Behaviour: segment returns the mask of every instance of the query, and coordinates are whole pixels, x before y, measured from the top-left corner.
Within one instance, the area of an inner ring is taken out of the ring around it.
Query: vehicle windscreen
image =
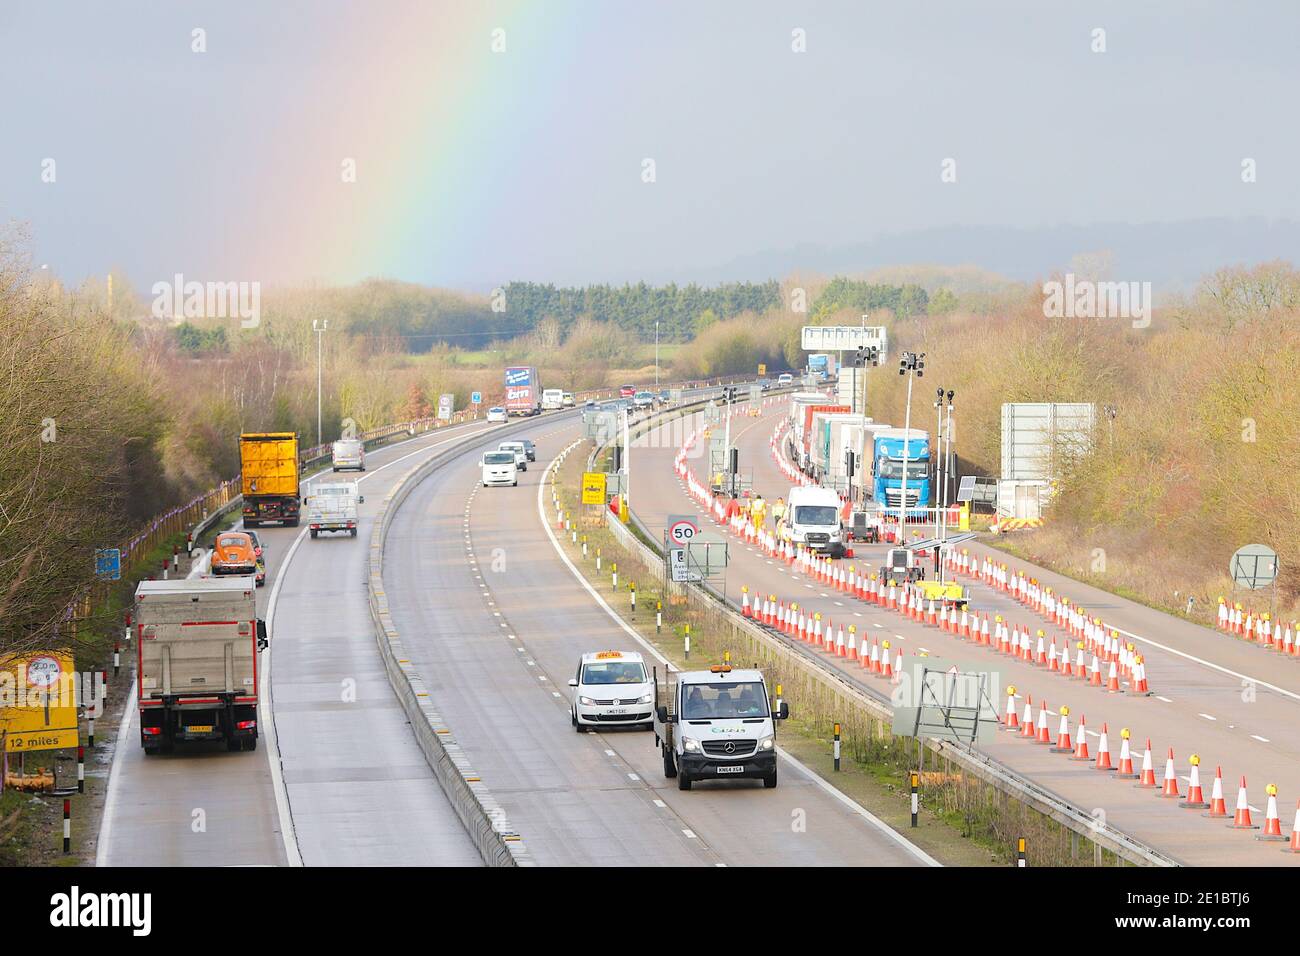
[[[515,464],[516,456],[511,452],[493,452],[485,455],[484,460],[486,464],[492,465]]]
[[[217,547],[224,549],[231,548],[245,548],[250,546],[249,540],[241,536],[221,536],[217,542]]]
[[[624,661],[601,662],[584,665],[582,683],[586,685],[637,684],[647,682],[644,666],[641,662]]]
[[[803,525],[833,525],[837,523],[838,509],[832,506],[799,506],[794,509],[794,522]]]
[[[339,483],[328,483],[317,486],[313,493],[319,496],[351,496],[354,492],[350,485]]]
[[[770,716],[763,685],[756,682],[739,682],[722,686],[712,685],[694,685],[687,688],[683,702],[681,720],[691,720],[749,718]]]
[[[881,458],[877,474],[887,479],[901,479],[903,475],[903,464],[902,460]],[[907,475],[908,480],[925,480],[928,476],[928,462],[912,462],[908,464]]]

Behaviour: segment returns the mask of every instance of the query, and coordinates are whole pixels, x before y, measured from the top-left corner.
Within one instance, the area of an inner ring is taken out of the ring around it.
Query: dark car
[[[536,448],[533,442],[528,439],[524,438],[519,440],[524,446],[527,460],[535,462],[536,460]]]

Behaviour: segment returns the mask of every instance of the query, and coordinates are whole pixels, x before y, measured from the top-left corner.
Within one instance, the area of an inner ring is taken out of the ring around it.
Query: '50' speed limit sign
[[[681,547],[688,545],[699,533],[699,528],[694,519],[684,516],[669,516],[668,535],[670,542],[674,545]]]

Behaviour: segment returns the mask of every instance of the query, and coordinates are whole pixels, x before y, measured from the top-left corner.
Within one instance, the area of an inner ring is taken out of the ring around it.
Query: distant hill
[[[806,244],[743,255],[711,267],[680,271],[664,279],[710,283],[783,277],[795,272],[865,276],[875,273],[898,276],[889,268],[920,263],[975,267],[1013,280],[1028,281],[1068,269],[1076,256],[1106,251],[1110,253],[1109,279],[1151,282],[1157,292],[1187,291],[1204,275],[1224,266],[1256,263],[1277,259],[1300,262],[1300,221],[1216,218],[1164,223],[1107,223],[1019,228],[999,226],[957,226],[881,235],[851,245],[827,246]]]

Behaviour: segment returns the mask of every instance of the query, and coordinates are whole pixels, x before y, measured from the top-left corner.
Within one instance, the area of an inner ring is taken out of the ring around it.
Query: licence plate
[[[729,765],[718,765],[716,768],[717,773],[721,774],[734,773],[742,773],[744,769],[743,766],[737,765],[727,766]]]
[[[606,710],[606,714],[613,715],[622,715],[628,712],[626,708],[610,708]]]
[[[185,728],[188,733],[212,733],[214,728],[213,725],[189,725]]]

